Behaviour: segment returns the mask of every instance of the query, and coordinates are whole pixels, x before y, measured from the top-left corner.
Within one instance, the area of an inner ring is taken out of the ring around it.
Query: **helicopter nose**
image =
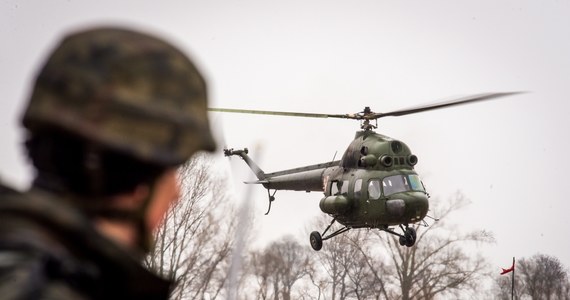
[[[398,196],[398,199],[393,199],[387,200],[386,205],[387,210],[388,214],[399,219],[403,223],[412,223],[417,222],[423,219],[426,215],[429,208],[429,205],[426,193],[416,192],[406,192],[408,193],[403,193]]]
[[[425,193],[418,192],[414,192],[410,194],[406,204],[406,214],[410,221],[412,223],[420,221],[425,217],[427,213],[429,208],[429,204],[427,196]]]

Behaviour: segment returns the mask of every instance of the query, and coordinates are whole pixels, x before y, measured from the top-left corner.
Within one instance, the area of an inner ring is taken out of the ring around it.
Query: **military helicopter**
[[[356,132],[355,138],[348,146],[341,159],[277,172],[266,173],[248,156],[248,149],[224,149],[225,157],[238,156],[242,158],[257,177],[257,181],[245,183],[260,184],[267,190],[269,205],[266,216],[270,211],[277,190],[310,191],[324,192],[324,196],[319,203],[321,211],[331,216],[332,220],[322,233],[315,231],[311,232],[309,239],[311,247],[316,251],[321,250],[324,241],[353,229],[362,228],[375,228],[399,237],[400,246],[412,247],[416,241],[416,229],[409,224],[422,222],[427,215],[429,207],[429,195],[414,167],[418,162],[418,158],[404,142],[375,132],[378,119],[391,116],[403,116],[452,106],[489,100],[521,93],[518,92],[495,93],[479,94],[451,100],[378,114],[366,106],[362,112],[350,114],[328,114],[251,110],[219,108],[209,108],[210,111],[221,112],[321,118],[337,118],[359,120],[361,130]],[[335,222],[341,223],[342,228],[327,234]],[[398,226],[402,232],[395,231],[392,226]]]

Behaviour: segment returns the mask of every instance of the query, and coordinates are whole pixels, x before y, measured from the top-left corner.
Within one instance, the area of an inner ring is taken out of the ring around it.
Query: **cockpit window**
[[[392,176],[389,176],[383,179],[382,184],[385,196],[400,192],[409,191],[419,191],[423,192],[425,191],[421,182],[417,175],[396,175]]]
[[[384,178],[382,182],[384,191],[384,195],[386,196],[399,192],[401,192],[409,190],[409,186],[405,177],[401,175],[394,175],[396,176],[391,176]]]
[[[408,175],[409,179],[410,186],[412,190],[416,191],[420,191],[425,192],[425,189],[418,175]]]

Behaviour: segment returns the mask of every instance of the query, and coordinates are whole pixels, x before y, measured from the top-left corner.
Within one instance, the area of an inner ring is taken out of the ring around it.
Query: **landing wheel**
[[[310,235],[310,243],[312,248],[316,251],[318,251],[322,249],[323,241],[321,235],[318,231],[312,231]]]
[[[408,227],[405,232],[404,237],[400,237],[400,243],[402,246],[404,245],[408,247],[412,247],[415,244],[417,235],[416,236],[416,231],[414,228],[410,227]],[[405,243],[402,243],[402,239],[403,241]]]
[[[379,229],[399,237],[399,244],[402,246],[412,247],[415,243],[417,238],[417,236],[415,228],[410,227],[409,228],[407,224],[405,225],[405,227],[403,223],[400,227],[403,232],[403,234],[398,233],[391,229],[385,226],[386,227],[380,227]]]

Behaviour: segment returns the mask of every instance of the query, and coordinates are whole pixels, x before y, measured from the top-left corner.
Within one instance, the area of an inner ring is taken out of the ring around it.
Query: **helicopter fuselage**
[[[387,226],[414,223],[422,220],[427,213],[429,207],[427,195],[416,173],[408,170],[372,171],[355,169],[339,177],[330,177],[325,192],[325,197],[320,200],[320,207],[322,211],[332,216],[340,223],[350,228],[383,228]]]
[[[323,173],[324,191],[325,197],[321,199],[320,206],[322,211],[331,215],[340,223],[350,228],[384,228],[388,226],[413,223],[423,220],[429,208],[428,196],[422,183],[414,169],[417,158],[404,143],[371,131],[359,131],[344,154],[339,166],[333,170]]]
[[[226,155],[239,155],[247,162],[259,179],[256,183],[261,184],[268,190],[316,191],[325,193],[320,202],[320,207],[322,211],[332,216],[335,220],[349,228],[385,228],[392,225],[409,224],[421,221],[426,216],[429,206],[427,192],[414,169],[417,159],[406,144],[370,130],[364,130],[358,132],[340,160],[266,174],[252,161],[244,150],[227,150]]]

